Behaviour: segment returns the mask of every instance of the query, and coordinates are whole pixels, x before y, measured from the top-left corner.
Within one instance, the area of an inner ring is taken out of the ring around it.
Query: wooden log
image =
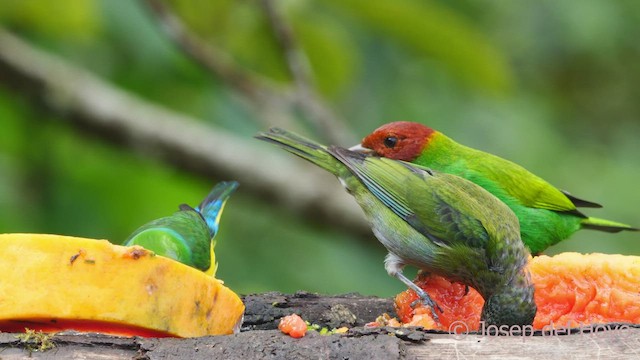
[[[278,320],[283,316],[295,313],[308,321],[321,326],[330,328],[361,326],[372,321],[385,312],[390,314],[394,312],[393,300],[375,297],[366,297],[356,294],[349,294],[333,296],[326,296],[305,292],[298,292],[292,295],[288,295],[276,292],[249,295],[242,297],[246,307],[243,330],[270,329],[276,329]]]
[[[604,358],[637,356],[640,351],[640,328],[629,325],[612,324],[568,332],[538,332],[521,336],[493,336],[488,333],[470,334],[450,334],[411,328],[366,328],[361,325],[390,309],[392,300],[354,295],[323,296],[302,292],[291,295],[272,292],[245,296],[247,322],[240,334],[185,339],[167,338],[126,338],[96,334],[60,333],[50,337],[55,348],[45,351],[33,351],[39,347],[39,343],[21,341],[16,334],[0,333],[0,358],[5,359],[71,359],[151,359],[184,358],[192,360],[205,359],[359,359],[437,359],[512,358],[532,359],[543,358]],[[321,335],[313,330],[301,339],[294,339],[274,329],[279,317],[293,312],[299,313],[308,321],[324,326],[331,324],[352,324],[346,334]]]
[[[161,339],[123,338],[94,334],[79,334],[57,335],[52,338],[56,348],[43,352],[31,352],[12,334],[0,334],[0,356],[4,359],[27,359],[31,357],[39,359],[151,359],[184,358],[192,360],[203,359],[347,359],[455,359],[462,358],[469,359],[489,357],[498,359],[507,358],[535,359],[546,358],[568,358],[577,359],[634,357],[638,355],[640,344],[640,329],[631,327],[624,330],[614,330],[604,332],[549,336],[533,335],[520,337],[470,335],[460,338],[454,335],[433,333],[412,329],[391,330],[387,329],[361,330],[351,331],[344,335],[321,336],[316,332],[310,332],[304,338],[294,339],[275,330],[253,330],[234,335],[185,339],[165,338]]]

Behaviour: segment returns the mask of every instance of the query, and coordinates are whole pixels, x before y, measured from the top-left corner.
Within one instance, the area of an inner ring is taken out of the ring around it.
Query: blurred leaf
[[[336,93],[352,82],[356,65],[360,60],[355,46],[345,28],[337,22],[322,16],[313,16],[309,13],[312,9],[307,8],[307,13],[302,13],[292,17],[294,31],[310,63],[316,84],[322,93],[329,94]]]
[[[197,2],[185,0],[173,0],[174,10],[186,24],[190,30],[207,41],[213,46],[223,49],[229,53],[242,65],[254,71],[278,81],[285,81],[289,79],[283,56],[276,42],[261,6],[258,1],[235,1],[223,0]]]
[[[254,6],[258,6],[255,2],[252,6],[251,2],[231,0],[200,1],[196,2],[188,0],[168,0],[167,2],[172,10],[178,14],[183,21],[189,25],[190,30],[202,36],[209,36],[213,34],[217,36],[232,29],[238,20],[241,21],[246,20],[239,16],[233,16],[234,12],[242,12],[242,8]]]
[[[0,152],[14,156],[18,155],[27,140],[23,129],[22,118],[25,116],[24,111],[20,111],[27,105],[23,105],[19,98],[5,91],[4,87],[0,89]]]
[[[100,29],[97,5],[95,0],[66,0],[62,2],[54,1],[14,0],[2,0],[2,6],[0,6],[0,21],[10,26],[37,32],[53,37],[64,38],[68,40],[80,40],[84,41],[93,38]]]
[[[103,0],[102,5],[105,27],[109,37],[101,42],[95,42],[87,52],[85,63],[94,70],[96,62],[105,64],[98,72],[118,85],[143,97],[198,118],[206,118],[203,108],[219,106],[219,100],[209,94],[220,86],[203,68],[181,52],[162,31],[161,26],[150,17],[143,1],[117,0]]]
[[[283,54],[262,7],[258,1],[241,1],[221,0],[196,2],[181,0],[173,0],[174,9],[194,33],[208,40],[211,45],[224,49],[234,56],[243,66],[278,81],[289,81],[290,77]],[[318,12],[318,7],[310,3],[289,2],[289,3],[276,2],[276,5],[293,29],[296,38],[309,60],[316,83],[321,91],[330,94],[337,92],[352,79],[357,58],[355,47],[351,42],[349,35],[342,24],[338,23]]]
[[[429,58],[434,58],[447,66],[452,74],[475,86],[497,92],[510,90],[512,79],[511,71],[503,54],[484,37],[480,31],[458,14],[435,2],[429,1],[402,0],[384,1],[349,0],[330,0],[334,6],[342,9],[371,28],[392,38],[399,43]]]
[[[0,232],[5,232],[25,226],[31,221],[27,210],[29,198],[22,196],[21,192],[24,168],[24,161],[22,151],[28,139],[24,127],[23,118],[27,112],[21,101],[0,89],[0,215]]]

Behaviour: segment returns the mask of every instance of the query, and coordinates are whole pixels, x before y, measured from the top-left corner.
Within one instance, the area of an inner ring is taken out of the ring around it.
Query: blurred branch
[[[236,66],[231,56],[218,49],[208,45],[188,30],[184,23],[171,10],[162,0],[144,0],[153,16],[162,27],[165,32],[183,52],[235,90],[242,94],[252,101],[261,105],[267,92],[265,81],[249,71]]]
[[[290,128],[296,128],[295,121],[281,97],[274,95],[282,92],[282,90],[258,75],[236,65],[232,57],[223,51],[207,44],[189,30],[177,15],[173,13],[169,6],[162,0],[143,0],[149,10],[150,15],[158,22],[169,37],[184,53],[214,76],[218,78],[239,95],[242,102],[254,112],[255,117],[263,122],[267,128],[275,125]]]
[[[198,120],[144,100],[107,83],[92,74],[69,63],[63,59],[33,47],[0,27],[0,84],[23,93],[38,105],[58,114],[76,128],[117,144],[125,148],[168,163],[176,167],[199,175],[216,179],[237,179],[242,185],[241,190],[323,223],[328,223],[359,234],[370,234],[370,230],[354,201],[344,193],[336,180],[319,169],[271,150],[269,146],[205,124]]]
[[[261,2],[276,39],[281,48],[296,89],[295,94],[295,100],[297,105],[311,122],[326,135],[328,139],[335,143],[344,144],[353,140],[345,127],[343,122],[338,119],[329,107],[325,104],[317,93],[313,84],[313,78],[310,64],[306,55],[299,45],[292,29],[277,7],[274,0],[262,0]]]
[[[297,46],[289,29],[268,1],[263,2],[268,16],[283,49],[296,89],[280,86],[273,82],[237,65],[229,54],[205,42],[193,33],[188,28],[163,0],[144,0],[151,14],[177,46],[187,55],[244,97],[245,103],[254,110],[255,115],[269,126],[276,125],[289,128],[296,128],[293,107],[298,107],[307,119],[311,122],[318,133],[331,143],[345,145],[351,144],[355,140],[345,126],[319,98],[310,84],[310,77],[308,66],[305,68],[304,56]]]
[[[282,50],[290,74],[296,86],[301,90],[308,91],[311,87],[312,78],[310,66],[308,60],[303,52],[300,48],[298,43],[291,28],[280,13],[276,7],[273,0],[261,0],[261,3],[275,37]]]

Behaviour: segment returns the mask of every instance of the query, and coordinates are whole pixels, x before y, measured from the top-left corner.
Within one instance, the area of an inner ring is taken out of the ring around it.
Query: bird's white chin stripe
[[[357,145],[350,147],[349,150],[352,151],[360,152],[369,150],[371,149],[364,148],[361,144],[357,144]]]

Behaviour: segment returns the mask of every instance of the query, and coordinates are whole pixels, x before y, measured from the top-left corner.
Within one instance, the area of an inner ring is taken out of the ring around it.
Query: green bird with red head
[[[439,171],[460,176],[481,186],[501,200],[510,207],[519,219],[522,240],[533,254],[539,254],[547,248],[567,238],[580,229],[593,229],[613,233],[625,230],[638,231],[638,229],[622,223],[586,216],[577,207],[598,208],[602,205],[575,197],[567,192],[559,189],[517,164],[494,155],[462,145],[443,134],[420,123],[408,122],[393,122],[382,126],[364,138],[361,144],[354,146],[351,150],[372,151],[379,156],[405,161]]]
[[[273,128],[268,131],[259,133],[256,138],[271,143],[320,167],[336,176],[361,207],[376,237],[388,252],[385,262],[385,268],[388,274],[395,277],[417,293],[423,304],[430,307],[434,320],[438,319],[436,310],[442,311],[429,295],[405,276],[402,271],[406,265],[412,265],[424,271],[440,275],[476,289],[485,300],[480,319],[490,325],[528,325],[533,322],[537,309],[534,299],[534,288],[527,266],[529,254],[520,238],[518,219],[508,206],[482,188],[460,177],[427,169],[404,162],[363,154],[335,146],[325,146],[302,136],[279,128]]]

